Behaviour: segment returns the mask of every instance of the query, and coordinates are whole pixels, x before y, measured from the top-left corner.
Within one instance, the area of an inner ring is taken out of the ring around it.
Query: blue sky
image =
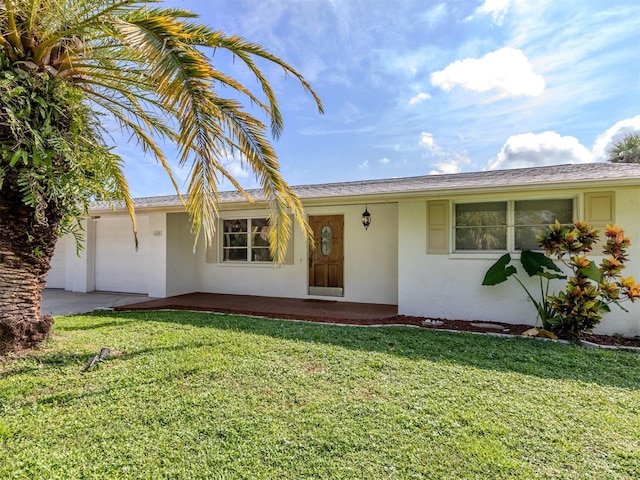
[[[169,0],[164,3],[200,13],[202,23],[260,44],[298,70],[312,85],[324,103],[325,115],[319,115],[313,102],[296,81],[268,64],[263,67],[278,96],[285,120],[285,133],[274,143],[284,178],[294,185],[486,170],[569,163],[604,161],[611,143],[640,128],[640,2],[636,0],[461,0],[457,1],[405,0]],[[125,160],[127,177],[135,197],[175,193],[154,158],[145,158],[135,145],[121,140],[117,150]],[[217,51],[213,59],[216,67],[254,89],[257,85],[240,63]],[[227,166],[248,189],[257,186],[253,173],[243,170],[240,158],[230,158]],[[175,172],[181,182],[188,178],[187,169]],[[176,154],[168,145],[166,152],[172,160]],[[220,96],[232,95],[230,91],[221,89]]]

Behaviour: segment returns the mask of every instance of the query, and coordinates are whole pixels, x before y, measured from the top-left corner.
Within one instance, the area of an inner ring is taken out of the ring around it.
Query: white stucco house
[[[284,264],[272,264],[264,236],[266,210],[259,191],[251,192],[257,202],[252,205],[236,192],[223,192],[216,242],[208,249],[201,240],[194,251],[189,219],[176,196],[141,198],[135,201],[139,230],[139,250],[135,250],[129,217],[121,207],[95,203],[85,224],[86,247],[78,257],[72,238],[61,238],[54,255],[47,286],[79,292],[97,291],[136,292],[159,298],[194,292],[205,292],[361,302],[398,305],[398,314],[451,319],[497,321],[508,323],[535,323],[535,310],[517,283],[510,281],[492,288],[480,285],[486,271],[507,250],[516,258],[520,249],[535,248],[534,231],[556,221],[569,222],[574,218],[585,220],[602,229],[607,224],[619,224],[631,238],[630,261],[625,274],[640,280],[640,164],[595,163],[352,182],[300,186],[295,188],[304,205],[315,234],[318,247],[310,250],[297,225]],[[640,336],[640,302],[626,304],[628,314],[614,307],[597,329],[598,333]],[[371,214],[371,225],[365,230],[361,219],[365,209]],[[563,282],[555,281],[556,290],[563,289]],[[533,291],[538,292],[537,282],[531,281]]]

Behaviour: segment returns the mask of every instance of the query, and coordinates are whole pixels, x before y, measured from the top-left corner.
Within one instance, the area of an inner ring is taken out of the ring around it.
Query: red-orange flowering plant
[[[599,232],[585,222],[574,220],[573,226],[562,225],[558,222],[550,226],[547,232],[538,235],[537,239],[544,254],[525,250],[521,252],[520,261],[528,276],[539,276],[541,299],[537,300],[517,276],[510,254],[503,255],[487,272],[482,285],[497,285],[512,277],[520,284],[535,307],[543,328],[561,336],[577,339],[585,332],[590,332],[601,320],[603,314],[609,311],[612,303],[626,311],[619,302],[640,300],[640,284],[636,284],[633,277],[622,277],[621,273],[629,259],[626,250],[632,244],[620,227],[607,225],[605,230],[606,242],[603,248],[604,257],[599,266],[585,255],[592,251],[598,240]],[[550,280],[567,278],[550,257],[554,257],[565,265],[572,273],[563,292],[548,295]]]
[[[579,338],[583,332],[589,332],[601,321],[603,313],[610,311],[609,305],[613,303],[626,311],[619,302],[626,300],[634,301],[640,298],[640,284],[636,284],[633,277],[622,278],[621,271],[626,267],[625,263],[629,260],[626,250],[631,244],[630,240],[618,226],[607,225],[605,230],[606,242],[602,252],[608,256],[602,260],[599,266],[587,259],[586,255],[579,255],[591,251],[600,231],[595,230],[585,222],[574,221],[573,226],[563,226],[557,222],[549,227],[549,231],[538,236],[539,245],[549,257],[555,257],[573,271],[564,291],[548,296],[551,314],[547,320],[551,330],[558,334],[573,338]]]

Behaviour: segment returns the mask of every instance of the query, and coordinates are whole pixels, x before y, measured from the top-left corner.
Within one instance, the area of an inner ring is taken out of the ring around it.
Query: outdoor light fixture
[[[365,230],[367,230],[371,222],[371,215],[368,211],[367,206],[365,206],[365,210],[362,214],[361,220]]]

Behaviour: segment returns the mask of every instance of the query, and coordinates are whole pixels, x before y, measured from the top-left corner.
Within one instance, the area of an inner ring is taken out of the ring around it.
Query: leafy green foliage
[[[494,265],[492,265],[486,273],[482,283],[482,285],[489,286],[500,284],[508,279],[513,274],[517,273],[517,269],[513,266],[508,264],[512,261],[509,252],[498,259]]]
[[[567,255],[571,255],[590,252],[597,241],[599,232],[585,222],[576,222],[571,226],[564,226],[557,221],[549,226],[549,230],[545,233],[538,235],[537,239],[542,249],[560,259]]]
[[[60,234],[78,231],[78,219],[87,212],[90,199],[97,198],[103,199],[120,198],[122,193],[112,171],[108,166],[117,159],[102,142],[97,117],[84,105],[82,93],[63,80],[36,72],[13,69],[0,49],[0,166],[2,183],[11,182],[24,205],[33,210],[35,224],[46,225],[53,220]],[[48,211],[58,213],[52,216]]]
[[[634,132],[627,135],[621,140],[614,144],[609,153],[609,161],[613,163],[640,163],[640,132]]]
[[[504,282],[511,276],[520,284],[535,307],[540,321],[545,329],[566,337],[577,339],[585,332],[590,332],[601,320],[602,314],[610,311],[609,305],[613,303],[624,309],[619,303],[624,300],[634,301],[640,298],[640,284],[636,284],[633,277],[623,278],[620,273],[628,260],[626,250],[630,244],[630,240],[624,236],[624,231],[616,226],[607,226],[606,231],[607,241],[602,252],[610,257],[603,259],[599,267],[583,255],[591,251],[598,239],[599,232],[585,222],[574,221],[573,225],[565,226],[556,221],[546,233],[538,235],[538,240],[546,255],[538,252],[526,251],[521,252],[520,260],[529,277],[536,276],[540,278],[540,300],[536,300],[516,274],[515,266],[510,265],[511,257],[508,253],[502,256],[485,274],[482,285],[494,285]],[[554,256],[572,271],[573,275],[569,278],[564,291],[549,295],[549,280],[568,278],[549,256]]]
[[[522,265],[529,277],[538,276],[540,280],[540,300],[537,300],[526,287],[522,281],[516,276],[517,270],[515,266],[510,265],[511,257],[509,253],[504,255],[493,265],[488,270],[483,280],[482,285],[489,286],[495,285],[505,282],[511,275],[520,284],[535,307],[537,312],[537,319],[539,319],[545,329],[549,329],[552,324],[553,311],[548,300],[549,281],[552,279],[563,279],[567,277],[561,273],[552,273],[554,272],[563,272],[553,261],[540,253],[526,250],[521,252],[520,257],[520,261]]]
[[[548,279],[562,279],[567,277],[562,274],[562,270],[550,259],[543,254],[536,252],[526,250],[521,253],[520,260],[525,270],[529,276],[540,275]],[[560,273],[553,273],[550,271],[558,272]]]

